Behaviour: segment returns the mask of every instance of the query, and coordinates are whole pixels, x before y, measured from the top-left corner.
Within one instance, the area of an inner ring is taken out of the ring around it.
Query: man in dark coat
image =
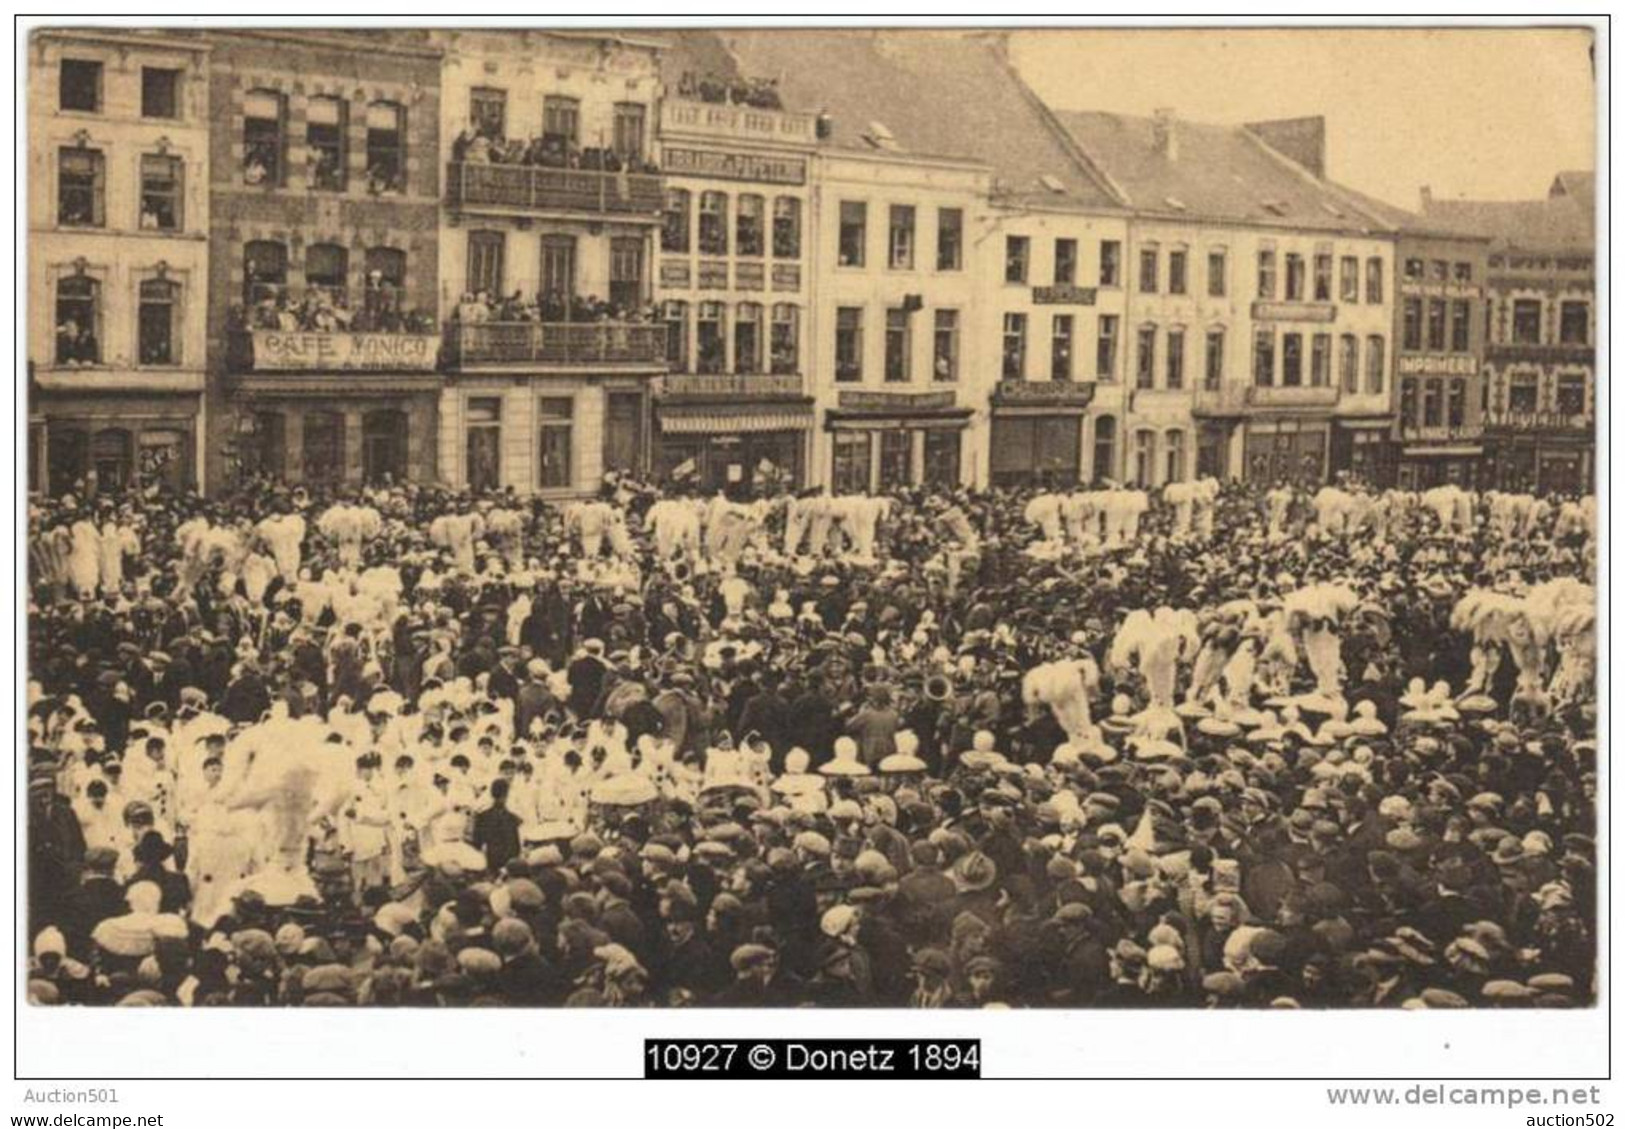
[[[737,729],[741,737],[755,731],[772,749],[771,768],[775,774],[782,773],[784,757],[790,748],[789,705],[780,692],[780,680],[776,671],[764,671],[757,679],[758,689],[747,698],[739,716]]]
[[[190,906],[192,899],[190,882],[185,875],[169,868],[165,865],[175,852],[160,832],[153,830],[145,833],[135,846],[132,853],[136,868],[126,885],[126,890],[138,882],[151,882],[159,888],[161,897],[159,912],[169,914],[181,913]]]
[[[229,720],[238,724],[249,724],[259,721],[270,707],[271,702],[268,688],[255,663],[245,659],[237,676],[226,689],[221,705],[221,713]]]
[[[473,845],[485,853],[488,871],[497,872],[521,852],[520,828],[521,819],[506,808],[510,785],[506,778],[499,777],[491,782],[489,791],[491,806],[475,815],[470,838]]]

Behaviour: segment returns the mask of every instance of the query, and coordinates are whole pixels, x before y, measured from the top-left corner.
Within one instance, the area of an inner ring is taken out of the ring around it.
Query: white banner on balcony
[[[257,331],[252,333],[254,370],[261,371],[426,371],[435,369],[439,338],[431,335]]]

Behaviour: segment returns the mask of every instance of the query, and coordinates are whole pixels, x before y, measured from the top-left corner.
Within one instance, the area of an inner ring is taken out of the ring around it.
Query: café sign
[[[846,410],[865,411],[906,411],[937,410],[955,407],[955,394],[951,391],[920,393],[869,391],[841,391],[839,395],[839,407]]]
[[[254,369],[262,371],[431,371],[435,368],[439,338],[433,335],[256,331],[251,334]]]
[[[1044,305],[1074,305],[1093,306],[1096,302],[1097,290],[1092,287],[1084,287],[1066,284],[1067,285],[1036,286],[1032,288],[1032,299],[1035,304]]]
[[[1404,355],[1399,358],[1398,366],[1400,375],[1437,375],[1472,376],[1478,373],[1477,357],[1469,355]]]
[[[663,168],[667,175],[691,176],[790,185],[806,184],[806,161],[802,159],[717,150],[701,150],[668,146],[663,149]]]

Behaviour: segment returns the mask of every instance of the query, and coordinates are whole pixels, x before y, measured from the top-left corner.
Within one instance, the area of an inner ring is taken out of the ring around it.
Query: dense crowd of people
[[[505,165],[618,173],[655,174],[660,170],[655,162],[635,153],[623,152],[611,147],[583,147],[566,134],[552,133],[528,139],[504,137],[498,127],[477,125],[463,130],[453,141],[452,156],[453,163]]]
[[[566,505],[408,485],[323,496],[269,482],[214,500],[160,494],[31,500],[27,992],[32,1003],[209,1006],[1557,1007],[1593,1003],[1596,990],[1596,776],[1594,654],[1595,513],[1588,498],[1529,504],[1503,497],[1195,486],[1155,496],[1113,488],[1062,496],[1010,490],[733,500],[612,480],[598,498]]]
[[[508,295],[492,295],[486,291],[464,292],[453,314],[454,321],[462,325],[493,323],[594,323],[599,322],[654,323],[660,320],[658,306],[640,303],[622,304],[603,299],[594,294],[582,295],[551,291],[527,296],[519,289]]]
[[[229,320],[237,329],[288,332],[433,334],[436,330],[436,318],[404,302],[402,287],[370,276],[357,304],[352,302],[350,293],[339,287],[310,286],[299,292],[285,286],[251,285],[252,303],[232,309]]]

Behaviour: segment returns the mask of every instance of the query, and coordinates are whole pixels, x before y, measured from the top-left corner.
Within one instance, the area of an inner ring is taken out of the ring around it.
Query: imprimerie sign
[[[800,158],[778,157],[739,152],[682,148],[667,146],[663,152],[664,172],[668,175],[682,175],[789,185],[806,184],[806,161]]]
[[[431,371],[435,368],[439,338],[432,335],[256,331],[252,333],[254,369],[258,371]]]
[[[1453,375],[1468,376],[1475,375],[1479,369],[1476,357],[1469,355],[1404,355],[1399,358],[1399,371],[1401,375]]]

